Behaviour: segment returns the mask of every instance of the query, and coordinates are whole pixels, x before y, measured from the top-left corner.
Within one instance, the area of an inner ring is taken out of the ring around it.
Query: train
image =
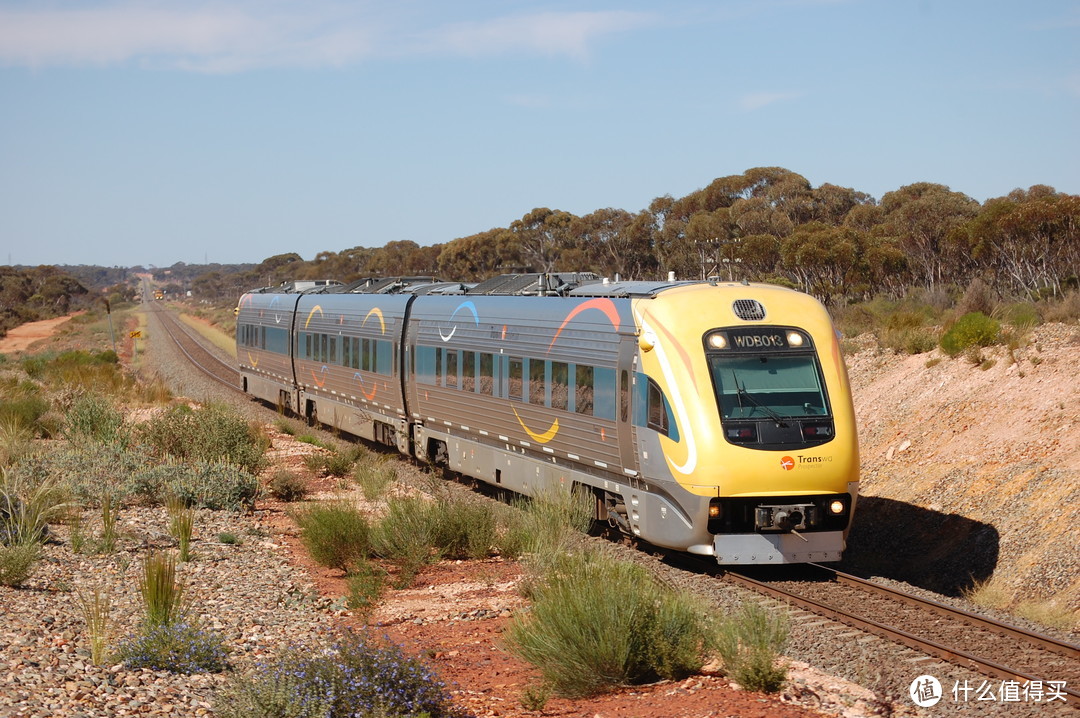
[[[719,565],[766,565],[840,561],[858,498],[859,454],[852,394],[837,332],[825,307],[810,295],[777,285],[722,280],[613,281],[588,272],[506,274],[474,284],[441,281],[433,277],[397,277],[353,282],[292,283],[245,292],[237,307],[236,348],[243,392],[282,410],[516,494],[535,496],[556,487],[586,490],[595,498],[595,519],[660,548],[714,558]]]

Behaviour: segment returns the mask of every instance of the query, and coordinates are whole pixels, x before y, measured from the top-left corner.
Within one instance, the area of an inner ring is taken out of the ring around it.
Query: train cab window
[[[594,368],[586,365],[576,365],[574,373],[574,412],[590,416],[594,414]]]
[[[533,359],[529,361],[529,403],[542,406],[546,404],[546,392],[547,388],[546,375],[546,361]]]
[[[708,358],[722,419],[740,419],[785,418],[828,415],[829,410],[815,355],[758,356],[754,355],[710,355]]]
[[[567,362],[553,362],[551,364],[551,399],[550,404],[551,408],[556,409],[567,410],[569,403],[569,389],[568,380],[569,368]]]
[[[523,380],[523,360],[519,358],[510,357],[508,364],[507,384],[508,386],[508,398],[514,400],[522,400]]]
[[[464,351],[462,354],[462,380],[461,387],[464,392],[476,392],[476,353],[471,351]]]
[[[493,355],[490,353],[481,353],[479,364],[479,392],[489,396],[493,395],[495,379]]]
[[[451,350],[447,349],[445,352],[446,361],[445,368],[445,386],[448,388],[458,388],[459,384],[458,367],[458,358],[459,354],[457,350]]]

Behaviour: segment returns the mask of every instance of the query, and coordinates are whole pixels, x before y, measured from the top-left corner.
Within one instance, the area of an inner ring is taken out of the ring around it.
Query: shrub
[[[230,545],[237,545],[241,543],[241,539],[234,534],[229,532],[222,532],[218,534],[218,541],[223,544]]]
[[[478,559],[487,557],[495,543],[497,533],[495,516],[490,508],[468,497],[457,496],[434,502],[431,507],[432,542],[442,557],[454,559]]]
[[[334,449],[328,456],[324,457],[323,468],[327,476],[342,477],[348,476],[352,470],[357,460],[358,456],[356,449],[352,448]]]
[[[343,500],[310,505],[294,513],[293,517],[301,530],[301,540],[314,560],[324,566],[346,571],[362,562],[369,552],[371,530],[368,521],[354,505]]]
[[[383,519],[375,527],[372,537],[372,549],[379,555],[397,565],[401,569],[395,587],[402,588],[407,586],[420,568],[435,558],[433,513],[427,500],[415,496],[390,499]]]
[[[48,402],[39,396],[31,395],[0,399],[0,424],[10,426],[14,429],[20,429],[28,432],[34,436],[40,436],[47,435],[43,430],[40,424],[41,419],[45,416],[49,408]]]
[[[15,471],[0,466],[0,543],[9,546],[44,542],[48,535],[48,524],[65,516],[71,507],[67,500],[67,494],[60,482],[51,477],[27,477]]]
[[[217,634],[185,621],[177,621],[165,624],[146,624],[141,631],[118,646],[116,657],[130,668],[144,668],[187,674],[224,671],[227,666],[227,652]]]
[[[346,604],[350,609],[364,613],[371,610],[376,604],[383,591],[387,578],[387,572],[378,564],[368,561],[362,561],[356,568],[355,573],[347,578],[347,593]]]
[[[945,331],[940,340],[940,346],[947,354],[954,357],[968,349],[975,347],[987,347],[997,342],[1000,335],[1000,323],[980,312],[975,312],[964,315]]]
[[[933,336],[925,326],[925,317],[921,313],[909,311],[898,311],[886,319],[884,326],[879,330],[877,335],[879,343],[882,347],[909,354],[915,354],[924,353],[933,349],[935,342]]]
[[[745,688],[753,691],[776,692],[781,689],[786,678],[786,668],[778,663],[778,657],[786,644],[788,636],[788,623],[782,614],[768,612],[757,604],[747,603],[734,615],[724,620],[716,634],[715,649],[723,661],[726,672]]]
[[[307,495],[307,487],[305,482],[297,473],[284,469],[279,469],[272,476],[268,485],[269,492],[274,498],[286,502],[293,502],[302,500]]]
[[[166,502],[166,506],[169,517],[169,534],[178,541],[179,549],[179,561],[184,562],[190,561],[190,546],[194,523],[194,509],[190,507],[179,497],[171,497]]]
[[[87,394],[78,398],[67,412],[64,424],[64,436],[70,441],[86,440],[114,444],[120,447],[126,446],[130,438],[123,413],[117,409],[106,399],[96,394]]]
[[[76,444],[63,443],[52,450],[29,456],[19,463],[15,470],[24,479],[36,482],[51,478],[56,480],[75,501],[84,506],[97,506],[105,494],[113,496],[118,503],[123,503],[128,494],[126,483],[135,472],[146,465],[146,459],[139,452],[114,444],[88,442]]]
[[[365,498],[370,501],[377,500],[385,494],[388,488],[397,478],[397,471],[393,466],[383,461],[368,461],[356,464],[353,474],[354,479],[360,487]]]
[[[223,405],[211,404],[199,409],[192,409],[185,405],[175,405],[139,427],[139,438],[154,454],[162,458],[168,456],[195,461],[214,462],[225,462],[237,465],[253,475],[264,465],[264,452],[268,445],[266,437],[259,429]]]
[[[527,500],[516,500],[511,504],[515,510],[504,513],[504,527],[497,539],[497,547],[504,557],[513,558],[528,554],[533,559],[532,564],[543,570],[543,564],[547,559],[563,553],[573,544],[581,540],[581,536],[592,524],[594,512],[594,497],[587,491],[579,489],[572,492],[564,490],[546,492]]]
[[[531,611],[513,619],[506,631],[508,650],[539,669],[546,683],[558,694],[568,697],[592,696],[620,685],[683,677],[701,669],[709,639],[709,631],[704,612],[689,595],[676,593],[655,581],[642,567],[594,552],[583,552],[561,560],[559,571],[548,573],[545,582],[534,589],[534,601]]]
[[[218,694],[214,709],[221,718],[275,718],[281,716],[340,718],[356,716],[427,716],[431,718],[446,718],[461,715],[452,705],[444,686],[431,671],[416,659],[404,655],[400,648],[392,644],[378,644],[363,634],[347,633],[325,649],[297,648],[287,651],[274,663],[259,666],[252,674],[239,677]]]
[[[133,474],[126,486],[126,491],[133,495],[140,496],[152,504],[162,504],[171,496],[178,498],[188,506],[237,511],[252,508],[260,488],[258,479],[242,467],[221,461],[196,461],[186,462],[170,459],[161,465],[144,469]]]
[[[119,363],[119,359],[115,352],[109,350],[98,352],[82,350],[70,350],[55,354],[48,353],[29,357],[23,360],[23,368],[31,378],[50,385],[60,385],[95,392],[128,394],[132,391],[136,383],[133,377],[124,373]]]
[[[40,557],[41,549],[40,544],[34,542],[25,544],[0,545],[0,584],[15,588],[20,585],[32,575],[34,567]]]

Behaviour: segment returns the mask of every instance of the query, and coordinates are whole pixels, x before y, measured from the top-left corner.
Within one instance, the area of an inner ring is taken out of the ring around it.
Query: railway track
[[[149,308],[152,315],[156,318],[164,333],[194,367],[210,379],[241,394],[239,370],[232,364],[228,363],[206,348],[203,341],[168,308],[155,303],[150,303]]]
[[[1036,685],[1075,706],[1080,704],[1080,646],[1006,624],[934,601],[906,593],[819,565],[811,565],[808,569],[816,574],[806,580],[761,580],[739,572],[725,572],[723,579],[777,599],[824,617],[905,645],[924,653],[993,678],[1030,686]]]

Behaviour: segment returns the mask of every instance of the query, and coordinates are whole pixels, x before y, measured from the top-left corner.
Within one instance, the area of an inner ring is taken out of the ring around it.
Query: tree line
[[[369,276],[430,275],[450,280],[478,281],[500,273],[527,271],[586,271],[626,279],[659,279],[674,271],[677,277],[778,282],[814,294],[827,303],[856,301],[880,294],[900,296],[913,287],[965,286],[977,278],[1002,295],[1039,299],[1076,287],[1080,271],[1080,198],[1041,184],[981,203],[942,184],[919,182],[885,194],[880,201],[855,189],[826,184],[815,188],[801,175],[779,167],[763,167],[721,178],[683,197],[661,196],[637,213],[605,207],[580,217],[562,210],[536,208],[509,224],[424,248],[411,241],[392,241],[381,247],[357,247],[339,252],[323,251],[307,262],[294,252],[271,257],[244,273],[209,272],[191,281],[194,296],[212,296],[293,279],[334,278],[345,282]]]

